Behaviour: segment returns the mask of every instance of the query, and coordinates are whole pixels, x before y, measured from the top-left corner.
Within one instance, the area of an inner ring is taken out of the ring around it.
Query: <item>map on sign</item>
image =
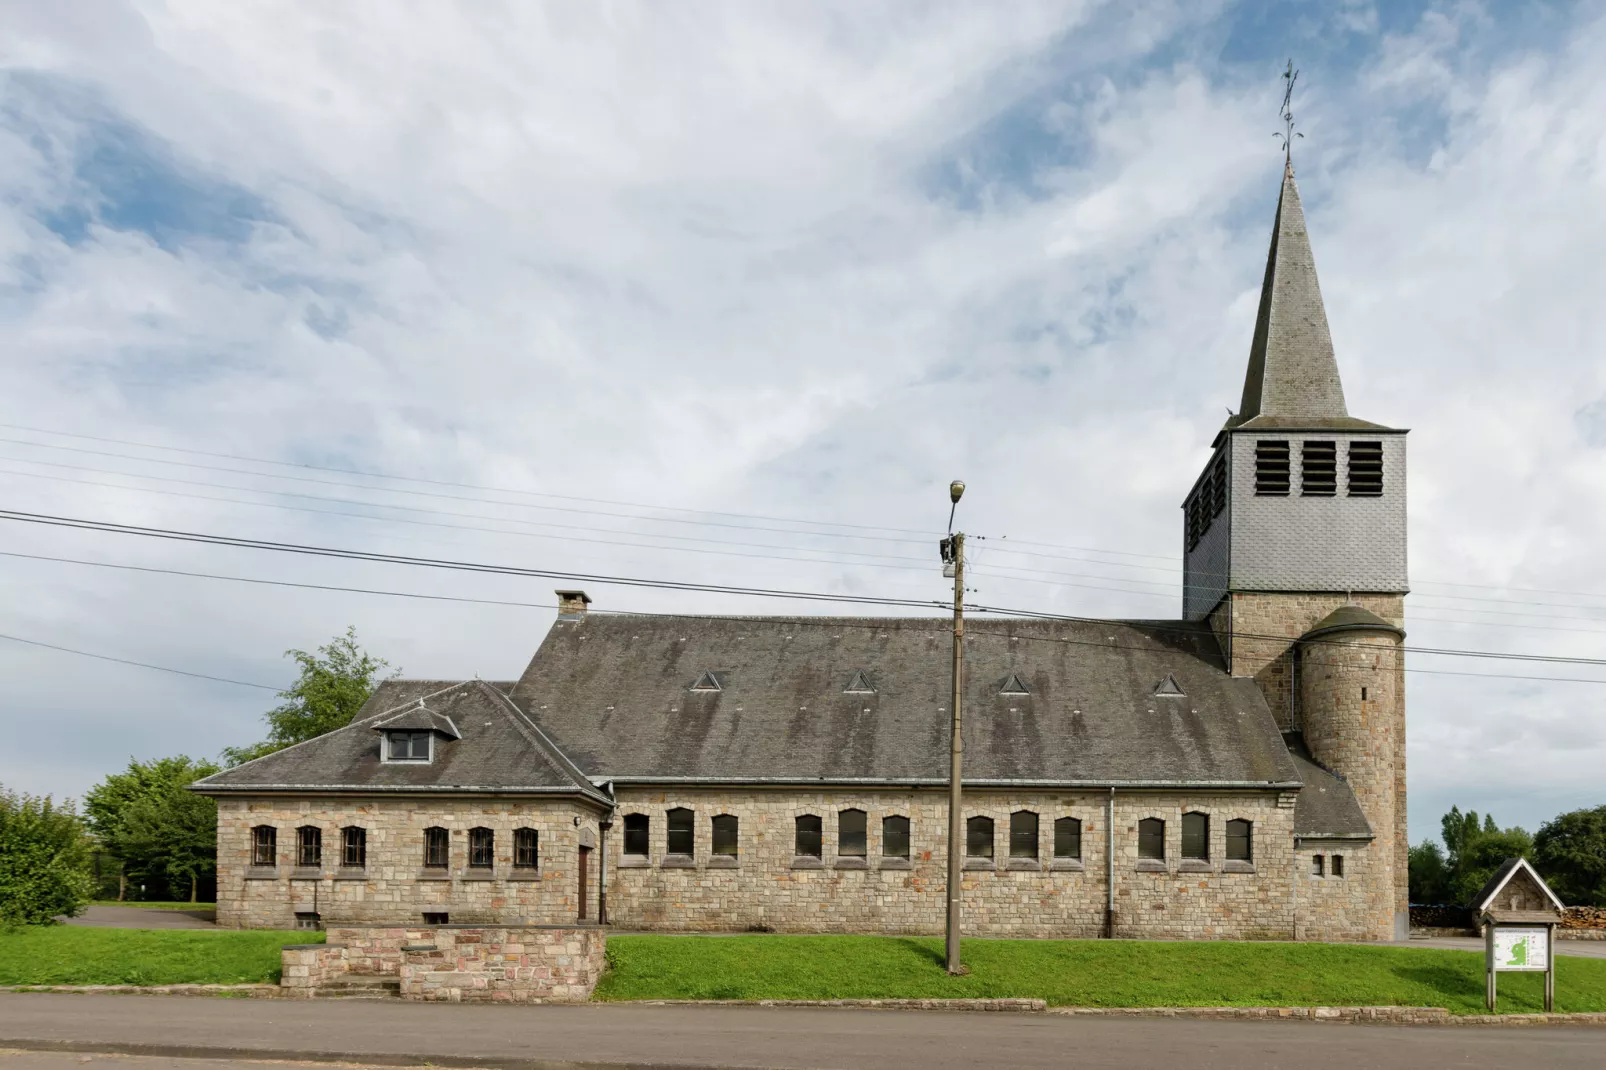
[[[1497,928],[1494,937],[1494,957],[1495,969],[1501,971],[1546,970],[1548,962],[1548,933],[1541,929],[1522,930]]]

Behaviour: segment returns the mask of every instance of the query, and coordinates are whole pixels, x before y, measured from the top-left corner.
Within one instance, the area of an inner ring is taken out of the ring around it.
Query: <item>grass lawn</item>
[[[125,907],[160,910],[186,911],[190,910],[215,911],[217,903],[209,902],[147,901],[94,900],[91,905],[102,906]]]
[[[765,935],[718,937],[645,935],[609,937],[610,968],[595,992],[601,1000],[1036,997],[1055,1005],[1118,1007],[1213,1005],[1385,1005],[1442,1006],[1457,1014],[1483,1013],[1484,961],[1481,952],[1314,944],[1197,942],[966,940],[962,951],[971,974],[954,979],[945,975],[941,938]],[[1556,1006],[1557,1011],[1606,1011],[1606,960],[1563,957],[1557,963]],[[1506,973],[1500,977],[1500,1011],[1506,1013],[1542,1010],[1542,975]]]
[[[280,950],[283,945],[323,942],[323,932],[266,931],[205,931],[96,928],[56,925],[0,931],[0,985],[174,984],[183,983],[277,983],[280,976]]]

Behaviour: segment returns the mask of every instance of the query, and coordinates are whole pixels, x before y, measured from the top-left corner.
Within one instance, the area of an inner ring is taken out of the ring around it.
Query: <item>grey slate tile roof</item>
[[[499,791],[585,795],[605,804],[606,800],[509,699],[502,688],[479,680],[457,682],[408,680],[383,682],[349,726],[203,779],[193,787],[204,794],[277,790],[357,790],[369,792],[408,792]],[[462,738],[436,741],[434,762],[381,762],[382,737],[374,725],[402,713],[416,714],[421,702],[429,714],[450,719]]]
[[[1380,631],[1389,632],[1403,637],[1403,630],[1360,605],[1346,604],[1336,609],[1306,631],[1301,638],[1308,639],[1350,631]]]
[[[1294,836],[1309,838],[1372,839],[1373,832],[1348,783],[1315,763],[1297,747],[1290,752],[1304,785],[1296,799],[1294,822]]]
[[[943,782],[947,778],[951,633],[945,619],[728,618],[593,614],[583,621],[555,623],[511,696],[592,779],[821,782]],[[1227,676],[1216,640],[1206,626],[1183,622],[1092,622],[981,619],[967,622],[965,774],[968,783],[1268,785],[1298,783],[1299,775],[1256,683]],[[1018,674],[1029,695],[998,694],[1011,674]],[[845,692],[857,671],[876,689],[870,694]],[[709,671],[721,682],[719,691],[694,691],[692,686]],[[1153,692],[1170,675],[1184,695],[1166,698]]]

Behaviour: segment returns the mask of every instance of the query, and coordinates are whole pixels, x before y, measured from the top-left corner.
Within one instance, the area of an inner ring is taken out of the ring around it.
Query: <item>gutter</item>
[[[1110,939],[1115,938],[1115,835],[1114,812],[1116,788],[1112,786],[1109,790],[1107,805],[1107,904],[1105,936]]]
[[[1236,781],[1116,780],[988,779],[965,777],[965,785],[972,786],[1006,788],[1149,789],[1276,790],[1293,790],[1305,787],[1303,781]],[[608,779],[616,787],[638,785],[704,785],[727,786],[763,785],[807,787],[823,785],[864,786],[947,787],[948,781],[944,778],[787,777],[757,777],[614,776]]]
[[[316,794],[338,793],[347,794],[434,794],[545,795],[557,797],[575,797],[613,808],[613,801],[600,793],[577,787],[440,785],[406,786],[349,784],[298,784],[206,785],[199,781],[185,786],[185,790],[208,796],[241,795],[272,793]]]

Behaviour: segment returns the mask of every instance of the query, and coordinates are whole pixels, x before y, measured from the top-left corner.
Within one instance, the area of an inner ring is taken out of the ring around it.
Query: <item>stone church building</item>
[[[1348,415],[1293,174],[1283,177],[1240,409],[1215,436],[1213,454],[1184,500],[1185,588],[1181,619],[1156,621],[992,619],[967,623],[963,907],[966,933],[999,936],[1382,940],[1404,937],[1407,916],[1403,598],[1407,590],[1405,433]],[[583,592],[561,592],[560,615],[518,680],[384,682],[350,726],[212,776],[195,787],[218,801],[218,921],[227,927],[594,921],[645,930],[940,933],[944,925],[951,624],[943,619],[705,617],[593,613]]]

